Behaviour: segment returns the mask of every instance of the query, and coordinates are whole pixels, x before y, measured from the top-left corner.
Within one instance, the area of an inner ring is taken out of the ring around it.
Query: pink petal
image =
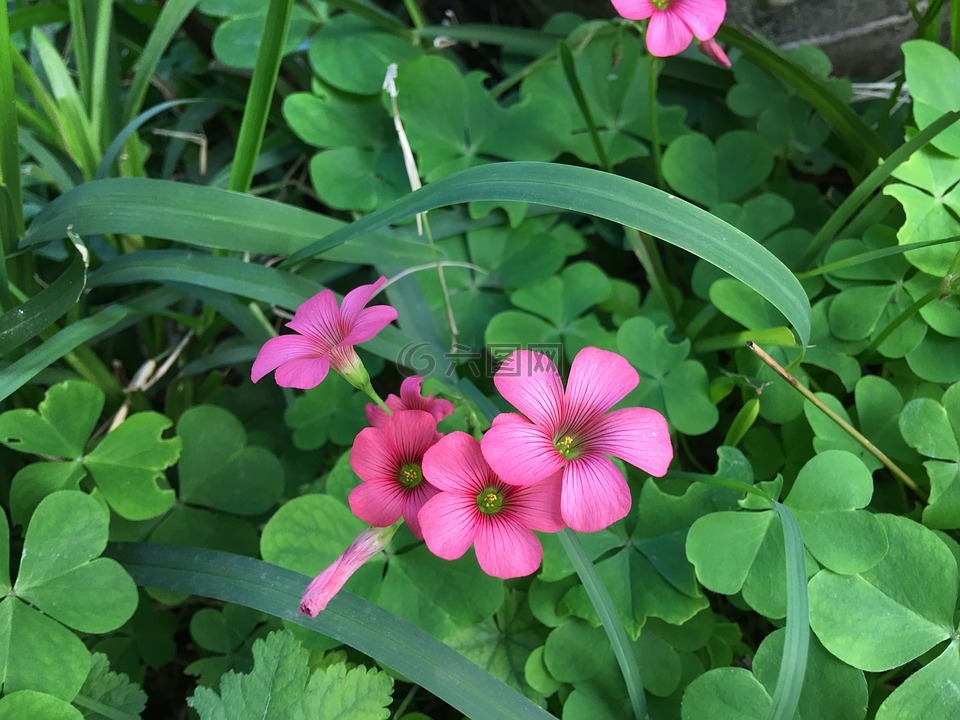
[[[253,364],[251,372],[251,379],[254,384],[267,374],[283,364],[296,359],[315,358],[322,352],[310,338],[292,334],[284,335],[270,339],[262,346]]]
[[[483,456],[479,442],[466,433],[458,431],[448,434],[427,450],[423,460],[423,472],[430,484],[441,490],[475,497],[482,490],[484,485],[495,480],[495,476]]]
[[[375,526],[384,527],[391,525],[402,517],[405,498],[405,488],[396,480],[390,482],[379,480],[363,482],[352,490],[348,499],[351,511],[360,519]]]
[[[396,455],[400,460],[400,464],[407,463],[422,463],[424,453],[437,441],[436,422],[429,413],[418,410],[403,410],[389,416],[384,426],[384,432],[388,443],[395,449]]]
[[[659,412],[646,408],[626,408],[609,413],[599,419],[591,429],[591,433],[596,439],[590,443],[591,449],[615,456],[657,477],[665,475],[673,457],[673,450],[666,420]]]
[[[301,613],[314,617],[327,606],[329,602],[340,590],[353,573],[342,564],[342,556],[313,579],[304,592],[299,607]]]
[[[452,493],[441,492],[428,500],[420,510],[419,519],[423,536],[428,548],[434,555],[447,560],[453,560],[462,556],[474,541],[478,525],[480,512],[474,500]]]
[[[414,375],[404,379],[401,385],[400,398],[392,394],[387,397],[386,403],[392,410],[417,409],[426,411],[431,413],[437,422],[454,412],[453,404],[448,400],[436,398],[432,395],[424,396],[421,391],[421,385],[424,379],[419,376]]]
[[[365,481],[379,481],[389,483],[399,483],[398,474],[404,461],[387,440],[385,431],[378,428],[364,428],[356,437],[350,453],[350,464],[355,473]]]
[[[595,532],[605,528],[629,514],[632,503],[631,494],[625,478],[611,461],[602,455],[593,453],[584,455],[568,464],[564,471],[562,485],[561,508],[563,519],[571,529],[580,532]]]
[[[287,327],[317,340],[327,349],[331,348],[342,339],[340,316],[335,297],[331,290],[325,289],[299,306],[295,314],[294,319],[287,323]]]
[[[508,508],[507,517],[525,527],[545,532],[555,532],[565,527],[561,512],[561,473],[557,473],[540,482],[526,487],[507,487],[505,504]]]
[[[547,355],[537,352],[520,350],[512,353],[495,374],[494,383],[501,395],[522,413],[535,423],[544,427],[551,434],[559,421],[563,396],[563,385],[556,367]]]
[[[422,377],[415,375],[404,378],[401,384],[399,400],[397,401],[403,405],[400,409],[426,409],[417,406],[425,400],[421,392],[421,386],[423,381]]]
[[[699,42],[698,49],[709,58],[718,64],[727,68],[731,68],[731,62],[719,44],[714,39],[710,39]]]
[[[406,490],[403,501],[403,516],[412,533],[418,538],[423,537],[419,519],[419,514],[426,502],[438,494],[439,491],[428,482],[421,482],[416,488]]]
[[[370,403],[365,406],[365,415],[367,420],[370,425],[376,428],[382,428],[385,423],[388,416],[383,409],[372,403]],[[389,396],[387,402],[389,407]]]
[[[496,516],[485,517],[477,531],[474,543],[479,565],[487,574],[504,579],[529,575],[536,571],[542,560],[542,546],[533,532],[514,523],[502,520]]]
[[[646,45],[651,54],[658,57],[665,57],[675,55],[683,51],[690,43],[693,37],[693,32],[679,15],[668,10],[655,13],[650,19],[646,34]]]
[[[536,483],[558,472],[563,466],[562,458],[543,428],[531,423],[521,416],[510,413],[502,413],[495,418],[492,426],[484,435],[481,441],[482,455],[497,475],[506,482],[515,485],[528,485]]]
[[[330,361],[329,356],[323,355],[318,357],[310,358],[295,359],[282,364],[275,373],[276,382],[279,386],[304,390],[313,388],[320,384],[328,374]]]
[[[627,19],[638,20],[649,18],[654,12],[654,8],[650,0],[612,0],[612,4],[619,15]]]
[[[398,317],[397,310],[391,306],[379,305],[362,310],[355,321],[348,325],[345,320],[343,326],[347,334],[340,344],[345,345],[355,345],[370,340]]]
[[[637,386],[639,382],[639,375],[626,359],[615,353],[588,346],[579,352],[572,362],[564,403],[563,425],[566,429],[575,431],[612,407]]]
[[[722,24],[726,11],[726,0],[674,0],[667,11],[674,14],[681,19],[699,40],[708,40],[714,37]]]
[[[386,278],[381,276],[378,280],[371,284],[359,286],[346,294],[340,306],[339,314],[345,328],[349,328],[354,325],[362,311],[373,297],[387,282]]]

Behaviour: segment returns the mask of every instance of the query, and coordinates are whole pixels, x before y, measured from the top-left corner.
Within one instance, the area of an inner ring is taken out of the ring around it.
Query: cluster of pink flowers
[[[565,527],[584,532],[595,532],[628,515],[632,497],[625,478],[608,456],[619,458],[657,477],[665,474],[673,456],[666,420],[658,411],[642,408],[611,409],[639,384],[638,372],[620,355],[593,347],[585,348],[574,358],[566,388],[554,363],[542,353],[520,350],[510,355],[493,378],[496,388],[520,413],[500,413],[480,441],[463,432],[439,433],[437,423],[455,410],[449,401],[420,393],[422,379],[414,376],[403,381],[399,397],[391,394],[384,404],[375,396],[352,345],[372,337],[397,315],[389,305],[362,309],[385,282],[384,278],[348,293],[340,309],[327,289],[303,304],[289,324],[298,334],[271,339],[262,348],[251,373],[255,382],[275,368],[279,385],[311,388],[323,380],[331,366],[379,401],[366,409],[370,426],[357,434],[350,456],[351,466],[362,481],[348,496],[352,513],[372,526],[308,586],[301,603],[300,611],[314,617],[363,563],[385,547],[401,520],[439,557],[451,560],[461,557],[473,545],[480,567],[491,576],[510,578],[533,574],[542,561],[542,546],[533,531],[555,532]]]
[[[722,24],[726,11],[726,0],[612,0],[613,5],[619,15],[630,20],[649,20],[645,36],[647,48],[652,55],[662,57],[675,55],[686,49],[695,36],[700,50],[720,65],[730,67],[730,62],[721,47],[713,39]]]

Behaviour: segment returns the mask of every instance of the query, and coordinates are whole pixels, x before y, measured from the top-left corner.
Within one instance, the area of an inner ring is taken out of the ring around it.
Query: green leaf
[[[367,398],[339,376],[332,373],[323,383],[299,396],[284,414],[285,423],[293,430],[293,441],[298,449],[305,450],[320,448],[330,442],[343,446],[351,446],[355,437],[366,424],[364,410]]]
[[[255,66],[258,49],[262,41],[267,13],[262,12],[264,6],[260,5],[258,14],[231,18],[217,26],[213,36],[212,45],[213,52],[217,59],[226,65],[237,68],[251,69]],[[291,16],[289,26],[281,52],[284,56],[292,53],[305,41],[309,34],[311,23],[316,18],[305,7],[294,6]]]
[[[344,148],[381,149],[386,146],[387,133],[393,130],[382,108],[380,98],[348,94],[319,83],[314,83],[313,93],[295,93],[288,96],[283,102],[283,116],[291,130],[306,143],[319,148]]]
[[[542,702],[544,697],[530,687],[525,679],[525,665],[531,652],[543,643],[544,635],[542,627],[531,614],[524,593],[508,590],[505,595],[504,603],[494,616],[476,625],[465,627],[447,640],[447,644],[488,672],[538,702]]]
[[[171,507],[175,498],[174,491],[157,485],[157,481],[165,481],[164,469],[175,464],[180,455],[181,443],[180,438],[162,439],[162,432],[173,424],[169,419],[159,413],[143,412],[131,416],[106,436],[84,459],[84,463],[111,507],[122,517],[132,520],[143,520],[158,516]]]
[[[922,40],[911,40],[902,45],[905,61],[904,71],[914,103],[914,116],[920,129],[927,127],[946,111],[960,110],[960,83],[956,80],[960,74],[960,61],[953,53],[933,42]],[[960,158],[960,128],[954,126],[932,140],[933,146]]]
[[[22,409],[8,411],[0,415],[0,442],[13,449],[31,454],[77,460],[83,456],[85,445],[96,424],[104,405],[104,394],[96,385],[82,381],[67,381],[53,386],[47,392],[37,411]]]
[[[330,207],[368,212],[395,200],[408,191],[401,155],[396,152],[380,152],[351,147],[326,150],[314,155],[309,166],[311,181],[319,197]]]
[[[960,676],[960,648],[955,640],[941,655],[910,676],[891,693],[879,708],[876,715],[876,720],[906,720],[917,717],[917,712],[922,709],[923,720],[951,720],[960,714],[960,686],[957,681]]]
[[[385,720],[391,716],[389,708],[392,702],[393,678],[385,672],[376,669],[359,666],[348,670],[346,663],[337,663],[314,671],[306,690],[303,704],[313,712],[307,716],[321,720]]]
[[[541,316],[561,327],[568,324],[589,309],[607,299],[612,291],[610,280],[602,270],[592,263],[580,262],[566,266],[559,277],[555,276],[539,284],[529,284],[511,294],[511,301],[515,306]]]
[[[625,402],[629,405],[644,405],[663,412],[672,426],[683,434],[695,435],[707,432],[716,425],[719,415],[715,405],[710,401],[707,374],[702,364],[688,358],[691,343],[687,340],[674,344],[666,339],[667,327],[655,327],[652,321],[644,317],[635,317],[623,322],[617,334],[617,347],[638,371],[641,378],[639,387],[630,394]]]
[[[766,142],[756,133],[743,130],[736,130],[720,136],[715,144],[703,135],[695,134],[685,135],[674,140],[664,152],[662,169],[665,179],[676,192],[692,200],[711,207],[723,202],[731,202],[739,199],[758,186],[768,177],[773,168],[773,156]]]
[[[45,720],[83,720],[83,715],[75,708],[63,700],[52,695],[32,690],[20,690],[8,693],[0,701],[0,720],[19,720],[23,718],[35,718]]]
[[[960,210],[960,187],[955,186],[947,193],[934,195],[927,191],[905,184],[897,183],[884,187],[884,194],[894,197],[903,205],[906,221],[897,234],[900,245],[952,237],[960,235],[960,223],[955,216]],[[929,274],[941,276],[946,275],[956,251],[950,243],[908,251],[904,256],[912,265]]]
[[[773,512],[748,513],[736,512],[718,512],[701,517],[691,526],[686,543],[687,554],[696,569],[698,579],[708,589],[730,595],[740,591],[755,561],[761,545],[766,537],[776,516]]]
[[[85,716],[87,720],[116,720],[119,714],[124,714],[129,717],[139,717],[146,707],[147,695],[139,685],[132,683],[127,675],[110,671],[109,661],[106,655],[99,653],[93,653],[91,661],[90,672],[73,703],[88,710]]]
[[[772,699],[765,689],[749,670],[731,667],[714,669],[702,675],[692,682],[684,692],[681,716],[683,720],[699,720],[706,718],[713,720],[767,720],[772,707]]]
[[[928,398],[917,398],[906,404],[899,418],[899,427],[907,443],[925,456],[941,460],[960,461],[960,448],[956,434],[945,409],[937,402]]]
[[[65,271],[55,280],[38,293],[23,303],[0,316],[0,355],[15,349],[37,335],[61,317],[76,303],[85,285],[87,264],[87,250],[76,244],[77,254]]]
[[[108,517],[104,509],[90,496],[74,491],[61,491],[53,494],[41,501],[31,519],[23,545],[23,557],[14,591],[17,596],[62,623],[83,632],[102,633],[115,629],[127,621],[136,609],[138,597],[134,582],[114,560],[99,557],[106,545],[108,534]]]
[[[771,254],[741,232],[707,213],[651,187],[620,177],[589,169],[555,164],[516,162],[481,166],[438,181],[356,222],[342,231],[324,239],[325,243],[343,242],[416,213],[455,203],[488,200],[532,202],[590,214],[651,234],[703,258],[741,280],[777,307],[794,326],[803,346],[809,341],[810,319],[809,303],[799,281]],[[313,245],[295,254],[285,262],[291,264],[312,256],[328,245]]]
[[[953,634],[953,612],[957,599],[957,563],[947,547],[930,531],[909,519],[890,515],[877,515],[889,539],[889,550],[883,559],[871,569],[856,575],[839,575],[824,569],[810,581],[811,626],[825,648],[844,662],[867,671],[884,671],[906,663]]]
[[[345,13],[332,18],[314,36],[310,44],[309,58],[312,68],[324,81],[341,90],[362,95],[374,95],[382,89],[388,64],[401,62],[419,54],[419,48],[401,37],[378,30],[371,24],[353,15]]]
[[[242,515],[256,515],[267,511],[277,503],[284,489],[284,470],[278,458],[266,448],[247,445],[247,433],[239,419],[227,410],[211,405],[197,405],[184,412],[177,424],[177,434],[182,443],[182,451],[178,468],[180,483],[180,499],[184,502]]]
[[[867,683],[863,672],[837,660],[814,638],[810,644],[805,680],[799,703],[799,717],[821,720],[863,720],[867,711]],[[785,630],[777,630],[766,637],[758,649],[752,664],[753,672],[767,690],[772,692],[776,680],[784,645]]]

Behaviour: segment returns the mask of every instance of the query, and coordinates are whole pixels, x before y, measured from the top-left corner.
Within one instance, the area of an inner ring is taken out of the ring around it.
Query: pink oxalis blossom
[[[361,566],[386,547],[398,527],[398,523],[387,527],[370,527],[361,532],[352,544],[329,566],[313,579],[304,592],[299,607],[301,613],[314,617],[327,606],[330,601]]]
[[[385,403],[391,411],[396,412],[403,410],[422,410],[430,413],[436,422],[440,422],[444,418],[454,412],[453,404],[448,400],[436,398],[431,394],[426,396],[421,394],[422,377],[414,375],[404,379],[401,385],[399,397],[391,393],[386,399]],[[367,404],[366,409],[366,416],[369,423],[375,427],[382,427],[388,416],[384,410],[375,404]]]
[[[726,0],[612,0],[615,9],[622,17],[633,20],[649,19],[645,38],[648,50],[653,56],[664,57],[678,54],[687,48],[694,36],[701,41],[710,41],[718,31],[726,13]]]
[[[504,579],[529,575],[539,567],[543,552],[540,542],[531,530],[555,532],[564,526],[560,513],[560,474],[522,487],[507,484],[496,475],[485,460],[478,441],[464,432],[455,432],[444,437],[426,452],[423,464],[424,475],[440,492],[429,499],[420,511],[419,519],[424,539],[431,552],[445,560],[459,559],[473,544],[479,565],[487,574]]]
[[[731,67],[731,62],[723,50],[715,40],[709,39],[698,43],[698,48],[702,53],[715,62],[720,65],[729,68]]]
[[[422,537],[417,515],[424,503],[438,491],[424,476],[422,468],[424,454],[439,439],[433,415],[421,410],[403,410],[388,416],[381,427],[367,427],[358,434],[350,453],[350,466],[363,481],[349,495],[349,506],[357,517],[375,526],[386,527],[403,517],[415,536]]]
[[[297,309],[294,319],[286,324],[297,333],[272,338],[263,345],[252,367],[251,378],[254,383],[275,369],[277,385],[299,389],[313,388],[323,382],[331,366],[357,387],[370,381],[353,346],[369,340],[397,318],[397,310],[390,306],[380,305],[366,308],[367,303],[386,284],[386,278],[382,277],[372,284],[359,286],[347,294],[339,308],[332,291],[325,289],[305,302]]]
[[[584,532],[597,531],[624,517],[631,508],[631,494],[625,478],[607,455],[619,458],[655,476],[664,476],[673,457],[666,421],[658,411],[645,408],[628,408],[607,412],[639,384],[639,375],[624,357],[590,346],[575,356],[565,390],[555,365],[542,353],[520,350],[511,354],[494,376],[498,392],[524,414],[506,413],[497,416],[482,440],[483,455],[496,473],[507,483],[530,486],[562,471],[561,513],[569,528]]]

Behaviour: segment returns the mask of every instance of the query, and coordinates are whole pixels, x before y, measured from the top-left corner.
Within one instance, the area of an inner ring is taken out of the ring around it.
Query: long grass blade
[[[0,184],[5,188],[9,198],[10,213],[0,220],[0,231],[3,243],[2,248],[5,256],[11,253],[24,229],[23,210],[18,140],[18,120],[15,103],[5,99],[0,105]],[[13,56],[16,52],[11,39],[7,13],[5,12],[0,15],[0,98],[11,99],[16,96],[14,83]],[[3,288],[5,293],[6,283],[3,276]],[[0,272],[5,272],[5,266]]]
[[[787,605],[786,633],[780,669],[774,694],[770,720],[792,720],[795,716],[803,686],[808,657],[810,637],[808,596],[803,544],[798,523],[790,510],[779,502],[775,502],[774,507],[780,517],[784,539],[786,569]]]
[[[333,244],[350,240],[417,213],[457,203],[482,200],[517,201],[551,206],[603,218],[650,234],[704,259],[740,280],[763,296],[782,312],[798,333],[801,346],[807,345],[810,332],[810,307],[804,290],[791,272],[775,257],[750,237],[711,214],[676,197],[636,181],[591,169],[557,164],[533,162],[505,162],[476,167],[448,176],[386,206],[321,241],[294,254],[284,264],[289,265],[313,256]]]
[[[141,544],[117,544],[109,547],[106,553],[125,566],[139,585],[206,597],[249,607],[329,636],[358,650],[416,683],[473,720],[552,720],[553,716],[516,691],[420,629],[365,600],[346,592],[338,593],[325,610],[312,620],[298,613],[299,599],[310,578],[256,559],[203,549]]]

